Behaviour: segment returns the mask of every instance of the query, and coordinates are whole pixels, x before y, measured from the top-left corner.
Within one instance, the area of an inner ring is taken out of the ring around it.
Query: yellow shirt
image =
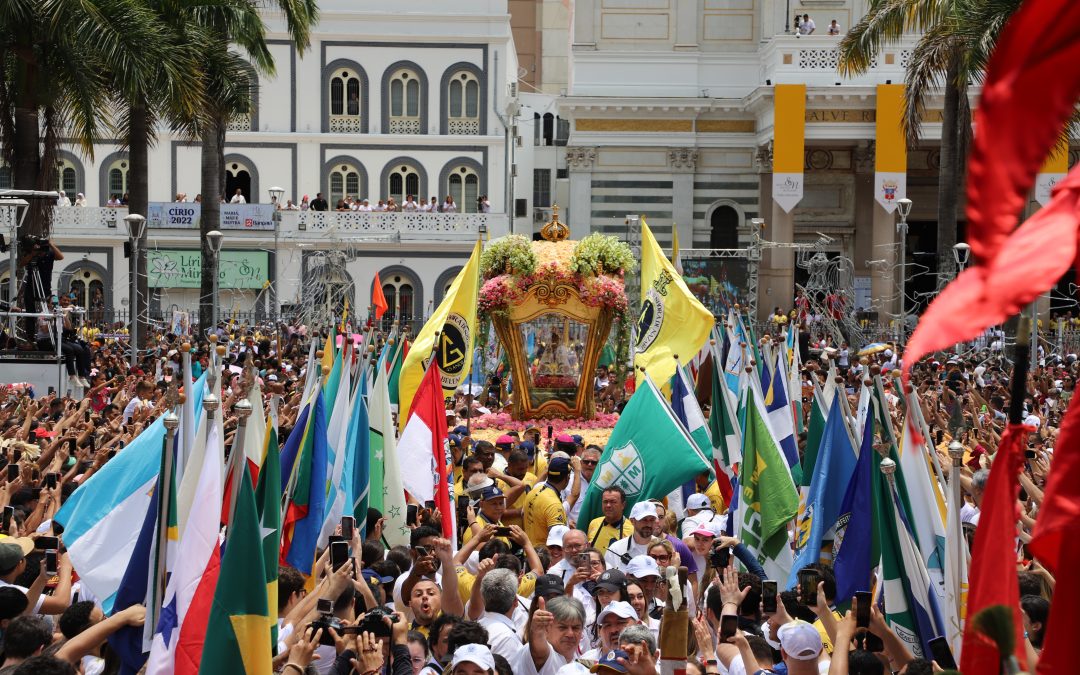
[[[528,493],[536,483],[538,479],[536,475],[531,472],[527,472],[522,481],[527,486],[526,490],[522,492],[514,503],[508,505],[508,509],[524,509],[526,498]],[[523,527],[523,516],[504,516],[503,521],[506,526],[515,525]]]
[[[472,589],[475,583],[475,575],[471,574],[463,565],[457,565],[456,570],[458,582],[459,595],[463,604],[470,600]],[[526,598],[531,597],[535,591],[536,575],[532,572],[528,572],[520,579],[519,583],[518,594]]]
[[[531,542],[538,545],[542,542],[546,542],[548,532],[554,525],[566,525],[567,517],[558,491],[545,482],[528,493],[524,506],[524,529]]]
[[[476,522],[480,524],[481,528],[489,524],[495,525],[497,527],[505,525],[501,522],[492,523],[482,514],[476,514]],[[467,527],[464,532],[461,543],[463,545],[472,539],[474,535],[471,528]],[[494,537],[500,539],[510,546],[511,544],[510,540],[506,537]]]
[[[587,532],[587,541],[603,555],[611,542],[628,537],[633,531],[633,526],[629,518],[624,517],[615,525],[606,524],[603,515],[590,521]]]

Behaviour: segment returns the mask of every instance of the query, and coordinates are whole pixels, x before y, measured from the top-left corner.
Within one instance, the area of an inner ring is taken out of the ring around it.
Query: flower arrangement
[[[553,389],[576,389],[578,385],[578,381],[576,377],[569,375],[536,375],[533,380],[533,385],[538,388]]]
[[[579,241],[574,250],[569,263],[571,270],[583,277],[606,274],[622,276],[635,270],[637,263],[630,248],[614,236],[594,233]]]
[[[587,305],[592,306],[607,307],[611,309],[618,315],[625,313],[628,306],[624,285],[621,279],[602,274],[582,281],[579,286],[579,290],[582,301]]]
[[[529,276],[535,272],[537,265],[537,257],[528,238],[522,235],[509,235],[492,241],[487,245],[481,255],[480,264],[481,275],[485,278],[490,278],[497,275],[510,274],[518,276]]]
[[[531,427],[545,429],[550,425],[556,434],[569,430],[594,429],[610,429],[614,427],[619,417],[617,413],[608,413],[597,411],[592,419],[562,419],[558,418],[534,420],[514,420],[509,412],[492,413],[476,417],[471,420],[471,428],[475,430],[494,429],[503,432],[513,430],[521,432]]]
[[[488,316],[506,312],[510,306],[522,293],[522,289],[518,279],[509,274],[500,274],[486,280],[480,288],[478,302],[478,308],[481,315]]]

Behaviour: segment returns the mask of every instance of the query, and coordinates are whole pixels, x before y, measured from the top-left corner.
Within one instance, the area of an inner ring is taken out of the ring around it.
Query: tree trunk
[[[939,280],[948,280],[954,276],[953,246],[957,243],[957,209],[960,183],[958,139],[961,89],[956,82],[959,69],[959,53],[952,60],[946,73],[939,163],[937,225],[938,270]]]
[[[128,188],[129,200],[128,204],[129,214],[148,215],[148,140],[149,126],[147,109],[142,105],[132,105],[130,113],[130,120],[128,144],[129,152],[129,183]],[[142,348],[147,344],[149,291],[147,273],[147,254],[148,228],[144,228],[143,235],[139,243],[139,255],[136,261],[136,297],[132,302]]]
[[[13,184],[15,189],[26,190],[41,190],[42,169],[41,162],[41,123],[38,109],[32,105],[16,107],[14,115],[14,125],[15,139],[12,149],[13,167]],[[56,203],[41,204],[42,200],[28,200],[31,204],[30,212],[17,233],[20,238],[30,235],[41,236],[46,233],[47,218],[43,212],[43,207],[52,208]]]
[[[217,299],[214,296],[214,275],[217,269],[217,262],[214,254],[209,245],[207,234],[220,227],[220,206],[223,187],[222,179],[223,167],[220,147],[223,135],[223,124],[218,117],[206,124],[202,132],[201,159],[201,182],[202,204],[200,229],[202,244],[201,281],[200,290],[199,317],[200,334],[204,336],[213,325],[213,307]]]

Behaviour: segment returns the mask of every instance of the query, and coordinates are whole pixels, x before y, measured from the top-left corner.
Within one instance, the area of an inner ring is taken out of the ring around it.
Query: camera
[[[718,545],[714,545],[709,555],[709,563],[712,568],[717,569],[722,569],[727,567],[729,563],[731,551],[729,547]]]
[[[34,235],[27,235],[22,240],[20,246],[23,250],[38,253],[36,252],[41,252],[49,248],[49,241],[47,238]]]
[[[386,624],[383,617],[389,617],[391,623],[396,623],[400,620],[398,616],[380,607],[376,607],[369,611],[357,627],[358,632],[369,632],[378,637],[389,637],[391,634],[391,627]]]
[[[319,617],[310,623],[310,629],[313,633],[321,628],[323,632],[320,638],[320,645],[333,646],[335,642],[334,638],[329,629],[332,628],[340,635],[342,632],[343,625],[341,621],[333,615],[333,602],[328,599],[318,599],[318,606]]]

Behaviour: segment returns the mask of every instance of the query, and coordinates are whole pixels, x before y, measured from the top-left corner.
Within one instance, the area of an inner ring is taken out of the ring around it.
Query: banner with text
[[[151,202],[148,206],[147,222],[149,228],[198,229],[200,225],[202,204],[194,202]],[[220,230],[274,230],[273,220],[274,208],[272,204],[220,204]]]
[[[906,197],[906,183],[907,161],[906,138],[902,119],[904,106],[905,84],[883,84],[877,86],[875,158],[875,199],[887,212],[892,213],[897,207],[897,201]]]
[[[1066,136],[1060,140],[1046,160],[1043,166],[1037,175],[1034,193],[1035,200],[1041,205],[1045,205],[1049,202],[1053,188],[1060,180],[1064,179],[1068,171],[1068,141]]]
[[[148,285],[152,288],[199,288],[201,279],[201,252],[197,250],[152,250],[147,251],[147,267]],[[219,265],[219,289],[263,289],[269,281],[268,253],[264,251],[221,251]]]
[[[806,84],[777,84],[774,93],[773,193],[773,200],[789,213],[803,198],[806,97]]]

